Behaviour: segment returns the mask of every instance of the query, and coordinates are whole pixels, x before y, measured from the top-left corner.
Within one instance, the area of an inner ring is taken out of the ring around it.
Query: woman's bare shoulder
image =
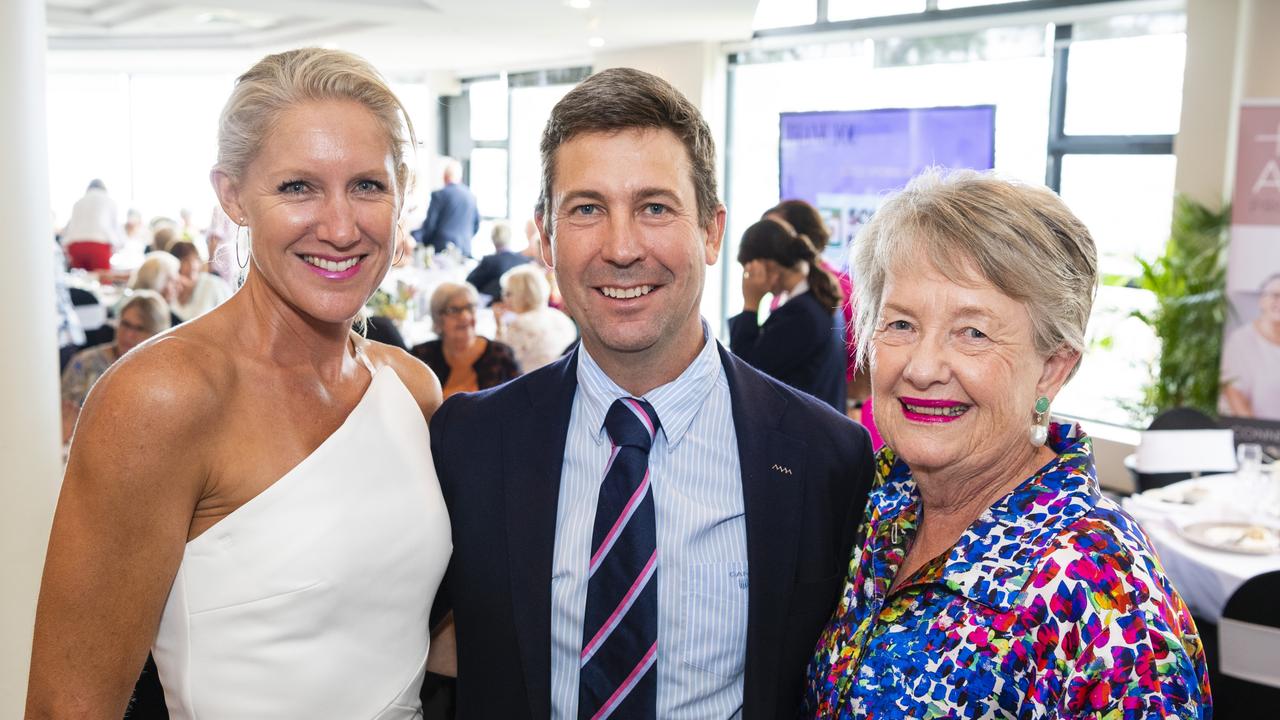
[[[228,348],[202,332],[193,332],[181,326],[147,341],[114,363],[95,385],[86,402],[84,421],[93,418],[96,413],[128,420],[130,425],[154,425],[168,433],[202,429],[207,432],[208,422],[220,410],[221,400],[234,380],[234,365]]]
[[[369,340],[365,346],[367,354],[375,367],[386,366],[392,368],[417,401],[428,421],[442,402],[441,386],[438,379],[429,367],[411,354],[400,348]]]

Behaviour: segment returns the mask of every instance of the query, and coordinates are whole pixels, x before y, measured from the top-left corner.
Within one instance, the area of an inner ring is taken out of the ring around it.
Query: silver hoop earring
[[[246,268],[248,263],[248,256],[242,260],[240,246],[241,248],[240,239],[241,231],[245,231],[246,239],[248,234],[246,230],[245,222],[245,218],[241,218],[238,226],[235,240],[235,244],[237,263],[242,270]],[[246,255],[250,254],[246,248]]]

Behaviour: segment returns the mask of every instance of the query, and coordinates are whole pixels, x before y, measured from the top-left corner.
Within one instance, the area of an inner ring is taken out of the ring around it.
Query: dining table
[[[1217,624],[1231,595],[1247,580],[1263,573],[1280,570],[1280,476],[1269,470],[1258,475],[1245,477],[1229,473],[1194,478],[1132,495],[1122,500],[1123,507],[1139,523],[1159,557],[1167,577],[1195,615]]]

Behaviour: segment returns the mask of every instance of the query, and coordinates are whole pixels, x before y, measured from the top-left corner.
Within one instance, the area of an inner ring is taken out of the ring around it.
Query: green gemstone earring
[[[1034,407],[1034,420],[1030,427],[1029,439],[1032,444],[1036,446],[1043,446],[1047,440],[1048,436],[1048,427],[1050,400],[1045,396],[1040,396],[1037,400]]]

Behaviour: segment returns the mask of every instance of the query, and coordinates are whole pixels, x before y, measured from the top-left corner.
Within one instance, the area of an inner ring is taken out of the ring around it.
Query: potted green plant
[[[1142,271],[1136,281],[1138,287],[1151,291],[1155,299],[1155,309],[1148,313],[1135,310],[1133,314],[1153,329],[1161,344],[1160,360],[1145,391],[1139,412],[1148,419],[1164,410],[1178,406],[1193,407],[1216,417],[1222,333],[1228,307],[1225,293],[1226,261],[1230,208],[1227,204],[1217,211],[1180,194],[1175,199],[1171,235],[1162,255],[1148,261],[1138,258]]]

